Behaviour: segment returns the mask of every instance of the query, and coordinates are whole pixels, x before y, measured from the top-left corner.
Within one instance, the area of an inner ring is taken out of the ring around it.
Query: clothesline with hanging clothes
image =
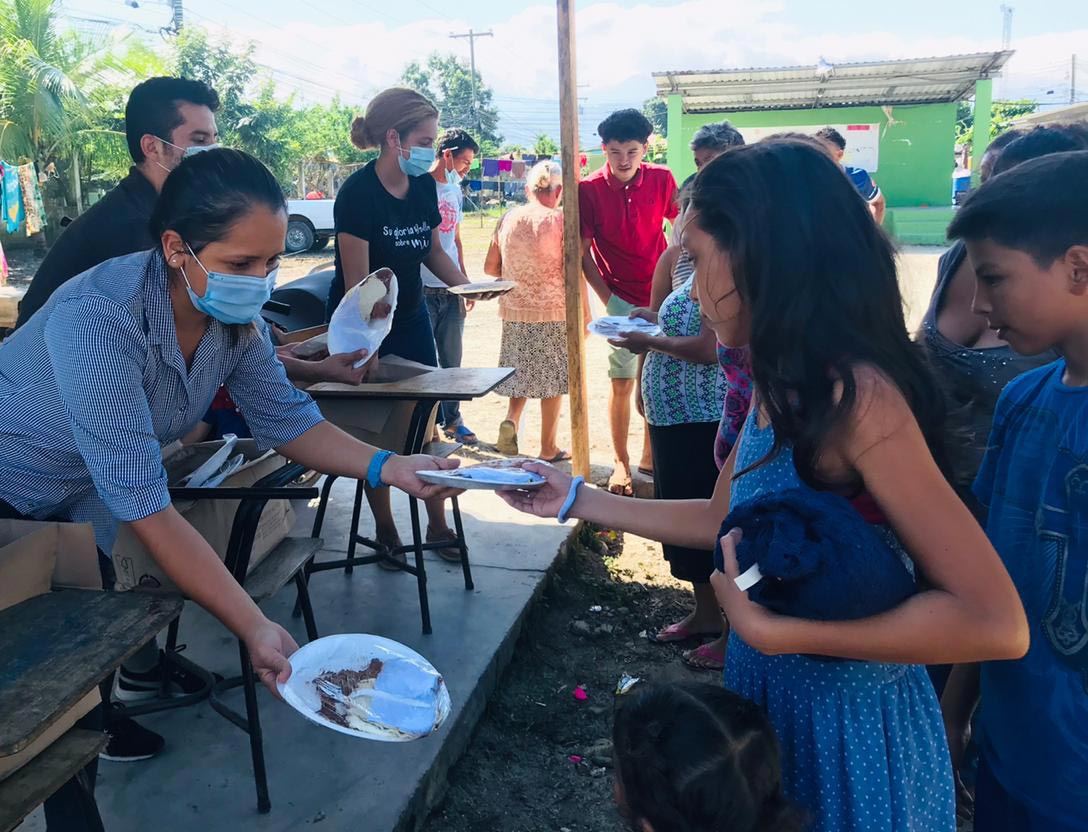
[[[47,223],[40,187],[39,175],[36,166],[32,163],[17,165],[4,161],[0,161],[0,213],[5,231],[9,234],[15,234],[21,226],[25,226],[27,237],[42,231]]]
[[[501,191],[504,184],[525,181],[528,170],[539,161],[553,161],[555,157],[524,154],[520,159],[502,158],[475,158],[465,182],[471,192]],[[584,168],[588,166],[588,155],[582,152],[579,161],[580,167]]]

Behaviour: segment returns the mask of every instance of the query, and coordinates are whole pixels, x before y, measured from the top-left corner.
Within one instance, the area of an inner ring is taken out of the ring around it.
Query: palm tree
[[[68,162],[74,195],[79,199],[78,139],[83,132],[96,130],[96,92],[132,74],[125,66],[125,53],[117,50],[117,38],[93,39],[72,31],[58,31],[59,0],[0,0],[0,157],[13,161],[30,159],[42,167],[51,162]]]

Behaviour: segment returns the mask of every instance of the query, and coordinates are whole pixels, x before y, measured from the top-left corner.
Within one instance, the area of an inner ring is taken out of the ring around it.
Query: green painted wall
[[[876,106],[778,111],[739,112],[712,114],[682,114],[678,112],[680,96],[669,96],[669,165],[679,183],[695,170],[689,146],[692,135],[702,125],[726,119],[739,128],[758,127],[822,126],[828,124],[879,124],[881,129],[878,170],[873,177],[882,189],[890,207],[946,206],[951,204],[956,105],[952,103],[893,107],[891,125],[882,109]],[[680,121],[680,129],[674,132],[673,121]]]

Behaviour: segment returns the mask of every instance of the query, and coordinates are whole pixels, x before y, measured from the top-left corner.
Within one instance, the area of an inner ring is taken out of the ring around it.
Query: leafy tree
[[[1018,100],[1016,101],[999,101],[993,102],[991,110],[991,117],[990,140],[1009,129],[1013,121],[1020,116],[1034,112],[1038,106],[1036,102],[1028,100]],[[973,144],[974,113],[972,102],[961,100],[957,106],[956,141],[960,144]]]
[[[502,137],[497,131],[498,113],[493,103],[493,90],[485,84],[479,72],[475,72],[476,88],[475,109],[473,104],[472,73],[468,65],[453,54],[444,55],[434,52],[423,63],[413,61],[406,65],[401,77],[401,83],[422,93],[430,98],[440,110],[440,121],[443,127],[461,127],[473,133],[477,140],[498,143],[502,141]]]
[[[663,138],[667,138],[667,104],[665,100],[656,96],[646,100],[643,104],[642,109],[643,114],[649,119],[653,126],[655,134]]]
[[[111,83],[133,78],[134,73],[126,61],[135,51],[123,38],[95,38],[56,27],[61,5],[57,0],[0,0],[0,155],[13,161],[30,160],[54,174],[42,189],[50,232],[56,232],[67,202],[79,194],[79,158],[89,137],[99,129],[96,105]]]
[[[542,156],[549,157],[557,155],[560,151],[560,145],[545,133],[540,133],[536,139],[533,148],[533,153],[538,156]]]

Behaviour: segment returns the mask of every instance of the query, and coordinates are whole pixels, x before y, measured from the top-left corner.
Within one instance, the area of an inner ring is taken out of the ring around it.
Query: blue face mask
[[[454,169],[451,169],[446,172],[447,179],[447,183],[454,186],[460,186],[464,178]]]
[[[402,149],[397,150],[397,157],[400,168],[407,176],[417,176],[428,173],[435,160],[436,156],[434,149],[422,147],[412,146],[409,150],[409,158],[405,160]]]
[[[185,245],[207,275],[207,284],[203,298],[193,291],[183,268],[182,273],[190,300],[195,308],[225,324],[249,324],[258,317],[264,304],[268,301],[275,285],[278,267],[263,278],[251,276],[243,276],[207,271],[190,247]]]

